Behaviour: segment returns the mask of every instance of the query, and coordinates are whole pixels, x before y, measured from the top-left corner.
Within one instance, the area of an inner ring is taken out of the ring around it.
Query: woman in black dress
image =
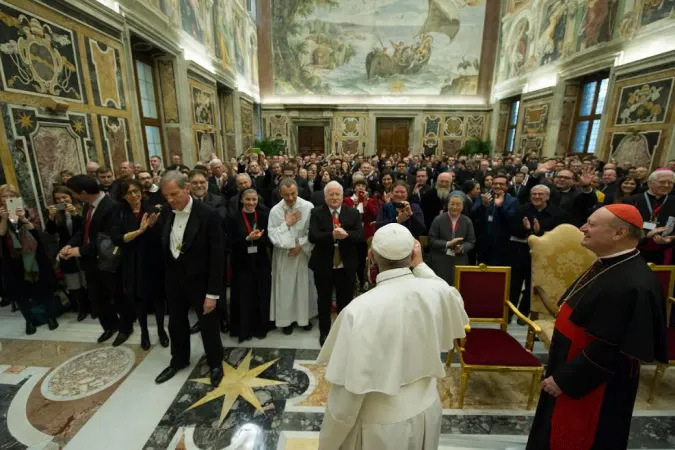
[[[169,338],[164,328],[165,297],[164,290],[164,278],[161,241],[161,227],[156,225],[159,215],[153,206],[142,200],[142,186],[135,180],[125,180],[120,183],[118,193],[118,201],[121,205],[119,227],[111,233],[111,239],[122,251],[121,271],[124,293],[128,301],[135,305],[137,317],[141,330],[141,346],[145,351],[151,347],[147,323],[147,317],[150,306],[154,306],[160,344],[164,347],[169,347]]]
[[[247,189],[242,193],[240,208],[231,212],[228,222],[228,242],[231,250],[232,268],[233,274],[231,286],[231,336],[239,336],[239,343],[254,337],[261,339],[265,337],[269,328],[269,323],[271,288],[271,264],[268,252],[270,242],[266,232],[268,222],[269,212],[258,207],[258,193],[253,189]]]
[[[64,186],[55,186],[52,195],[54,204],[48,207],[48,218],[45,228],[46,233],[57,236],[59,241],[58,249],[65,247],[75,233],[81,229],[84,223],[80,208],[73,205],[73,198],[72,191]],[[84,274],[80,269],[78,257],[65,260],[59,260],[59,267],[64,277],[67,292],[72,305],[78,313],[77,320],[81,321],[85,319],[90,310],[88,296]]]
[[[57,285],[56,276],[36,228],[28,219],[24,208],[18,208],[10,211],[7,206],[8,199],[19,199],[18,190],[13,186],[7,184],[0,187],[0,256],[2,260],[2,280],[6,297],[12,302],[17,304],[26,322],[26,334],[31,335],[36,332],[36,322],[31,310],[31,303],[43,303],[47,319],[50,331],[59,327],[56,320],[57,306],[54,296]]]

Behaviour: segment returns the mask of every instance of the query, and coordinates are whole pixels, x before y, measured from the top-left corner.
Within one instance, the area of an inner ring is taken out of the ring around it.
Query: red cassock
[[[593,266],[571,286],[562,298],[564,303],[557,318],[549,354],[546,377],[551,376],[564,394],[556,398],[542,391],[527,445],[527,450],[574,450],[603,449],[619,450],[627,448],[632,414],[638,387],[641,362],[667,361],[665,317],[665,296],[659,281],[636,250],[627,254],[605,259]]]

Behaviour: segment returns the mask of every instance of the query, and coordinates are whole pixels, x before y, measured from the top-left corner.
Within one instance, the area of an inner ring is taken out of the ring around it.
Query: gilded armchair
[[[675,300],[672,296],[675,285],[675,266],[667,265],[669,266],[649,264],[649,265],[661,284],[664,290],[666,298],[666,319],[668,343],[668,364],[657,363],[654,377],[651,383],[648,401],[650,404],[656,395],[660,381],[663,377],[667,368],[675,365],[675,328],[670,326],[670,319],[672,312],[672,306],[675,302]]]

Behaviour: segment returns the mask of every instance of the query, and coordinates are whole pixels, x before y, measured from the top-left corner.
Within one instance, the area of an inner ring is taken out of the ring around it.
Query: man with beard
[[[219,216],[223,222],[223,227],[224,227],[227,214],[227,206],[225,200],[222,196],[210,192],[211,183],[206,178],[206,173],[200,170],[194,170],[189,173],[188,178],[191,196],[195,201],[202,202],[206,204],[217,211]]]
[[[409,202],[414,203],[420,203],[422,198],[427,192],[431,190],[431,186],[429,186],[428,181],[429,178],[427,168],[419,168],[416,172],[416,183],[413,188],[412,192],[409,198]]]
[[[142,170],[137,174],[137,178],[143,190],[143,196],[146,198],[150,205],[157,207],[162,205],[166,203],[165,199],[160,190],[158,186],[153,183],[153,177],[150,171]]]
[[[426,230],[428,231],[435,217],[442,213],[446,208],[450,192],[453,190],[453,172],[444,172],[440,174],[439,173],[435,187],[427,190],[427,191],[421,198],[419,203],[424,215]]]

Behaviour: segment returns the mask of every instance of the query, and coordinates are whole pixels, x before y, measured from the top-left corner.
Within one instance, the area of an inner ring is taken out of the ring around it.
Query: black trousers
[[[39,289],[35,284],[24,281],[24,295],[13,296],[10,300],[15,302],[22,315],[27,323],[32,323],[37,326],[33,318],[30,299],[32,299],[34,303],[42,303],[44,307],[46,315],[48,319],[56,319],[56,301],[54,297],[54,292],[44,291],[44,289]]]
[[[331,271],[319,272],[315,272],[314,274],[318,297],[318,312],[320,333],[325,336],[329,333],[331,326],[331,311],[333,288],[336,292],[337,307],[338,313],[350,303],[354,296],[356,274],[352,269],[351,271],[344,269],[332,269]]]
[[[206,292],[198,287],[207,285],[205,280],[187,276],[182,261],[170,261],[166,274],[166,286],[167,304],[169,316],[169,334],[171,342],[171,351],[172,357],[170,366],[178,368],[188,366],[190,358],[190,326],[188,315],[190,308],[194,309],[197,315],[201,330],[201,335],[208,364],[211,368],[222,367],[223,352],[218,323],[218,308],[207,315],[203,315],[203,308]]]
[[[118,330],[121,332],[129,333],[132,331],[135,318],[134,308],[122,291],[122,283],[118,274],[96,270],[85,271],[85,276],[87,283],[89,300],[94,310],[98,312],[99,322],[104,330]]]
[[[511,271],[510,301],[517,306],[520,312],[526,316],[529,316],[531,303],[531,258],[528,244],[511,241],[509,254]],[[523,283],[525,283],[525,290],[522,294],[521,299],[521,291],[523,287]]]
[[[368,280],[366,272],[366,262],[368,247],[366,242],[361,242],[356,244],[357,250],[358,262],[357,275],[359,282],[360,287],[363,288],[367,280]]]

